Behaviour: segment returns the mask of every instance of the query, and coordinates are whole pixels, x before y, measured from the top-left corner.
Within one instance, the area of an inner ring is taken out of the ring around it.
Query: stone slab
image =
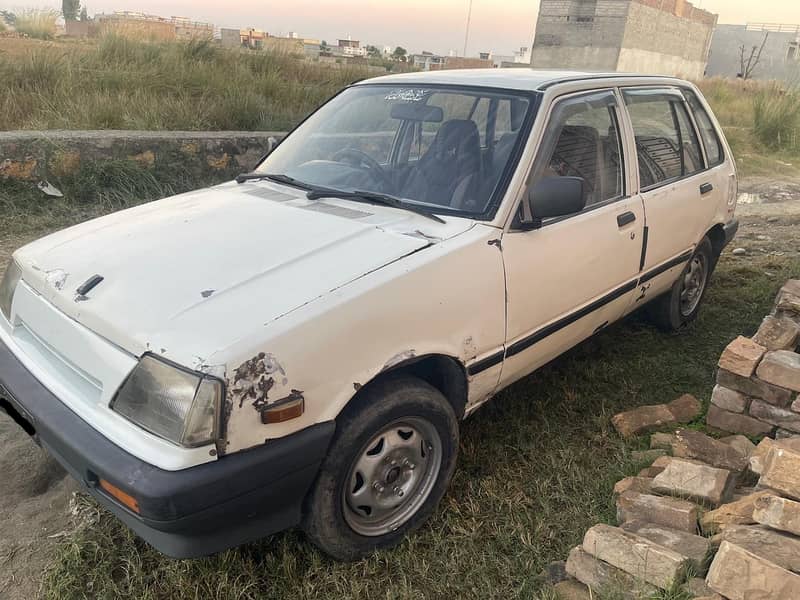
[[[702,404],[692,394],[684,394],[667,404],[667,408],[672,414],[678,423],[686,424],[695,420],[702,413]]]
[[[616,501],[618,522],[623,523],[634,521],[647,521],[654,524],[691,533],[696,533],[698,527],[699,507],[691,502],[675,498],[658,496],[651,494],[645,494],[633,491],[627,491],[619,496]]]
[[[733,373],[747,378],[753,375],[759,363],[766,352],[766,348],[754,342],[750,339],[739,335],[737,338],[730,342],[723,352],[718,363],[719,367]]]
[[[766,353],[757,370],[757,377],[761,380],[767,383],[795,391],[800,391],[800,354],[794,352],[783,350],[780,350]]]
[[[595,597],[599,593],[610,590],[625,590],[624,596],[632,600],[649,597],[656,591],[655,587],[633,577],[627,573],[615,567],[596,558],[583,550],[582,546],[577,546],[570,551],[566,563],[566,570],[569,575],[593,590]]]
[[[723,542],[712,563],[706,580],[710,588],[731,600],[797,600],[800,596],[800,577],[740,547],[728,542]]]
[[[800,503],[773,495],[769,495],[758,499],[755,504],[753,515],[754,520],[759,524],[795,535],[800,535]]]
[[[758,399],[754,399],[750,406],[749,412],[751,416],[761,421],[772,424],[785,430],[797,433],[800,432],[800,414],[765,402]]]
[[[743,413],[747,408],[749,402],[749,398],[745,394],[725,387],[718,384],[716,384],[712,391],[711,402],[712,404],[730,412],[737,413]]]
[[[771,424],[765,423],[747,415],[733,413],[724,410],[714,405],[711,405],[706,416],[706,424],[718,430],[730,433],[738,433],[753,437],[762,436],[771,433],[774,428]]]
[[[800,452],[800,437],[794,436],[795,437],[777,439],[767,438],[762,439],[750,456],[749,461],[749,467],[752,472],[761,475],[763,472],[770,451],[776,447],[781,447],[796,452]]]
[[[732,490],[735,482],[730,470],[717,468],[683,459],[673,458],[662,473],[655,477],[651,486],[654,492],[688,499],[706,505],[714,507],[718,506],[725,501]]]
[[[794,451],[779,442],[770,450],[764,463],[763,471],[759,480],[759,486],[774,490],[782,495],[800,501],[800,451]]]
[[[768,351],[781,350],[792,350],[796,349],[800,335],[800,325],[789,318],[770,315],[768,315],[762,322],[757,332],[753,337],[753,341],[758,344],[767,348]]]
[[[766,559],[785,569],[795,572],[800,574],[800,538],[775,530],[760,526],[731,525],[712,538],[712,544],[719,546],[724,540],[734,544],[756,555]]]
[[[756,447],[756,445],[745,436],[740,434],[736,434],[722,438],[719,441],[731,446],[744,456],[749,459]]]
[[[627,532],[620,528],[600,524],[592,527],[585,534],[582,546],[583,550],[595,557],[622,570],[636,578],[662,589],[668,589],[685,575],[688,564],[686,557],[638,535]]]
[[[738,472],[745,470],[748,465],[747,457],[731,445],[724,443],[698,431],[684,429],[676,431],[672,449],[672,456],[698,460],[713,467],[722,468]]]
[[[627,438],[633,437],[664,425],[676,422],[676,418],[665,404],[643,406],[615,415],[612,419],[612,423],[615,428],[622,437]]]
[[[615,498],[628,491],[632,491],[640,493],[650,493],[653,479],[646,477],[640,477],[626,477],[615,484],[613,492]]]
[[[786,406],[790,404],[794,396],[793,392],[784,388],[774,386],[755,378],[746,378],[724,370],[719,368],[716,377],[716,382],[721,385],[728,388],[742,393],[749,397],[756,397],[775,405],[782,406]]]
[[[621,529],[640,536],[669,549],[687,558],[694,573],[703,573],[705,560],[711,547],[710,539],[683,531],[673,529],[641,521],[632,521],[622,525]]]
[[[764,496],[770,496],[774,494],[769,491],[761,490],[729,503],[724,504],[716,509],[705,513],[700,518],[700,523],[703,533],[707,535],[715,533],[732,525],[750,525],[756,523],[753,514],[757,500]]]

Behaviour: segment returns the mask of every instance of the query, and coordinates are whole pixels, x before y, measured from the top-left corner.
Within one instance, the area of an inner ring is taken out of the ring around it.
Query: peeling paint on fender
[[[389,369],[416,356],[416,351],[412,349],[405,351],[396,354],[386,362],[382,370],[384,371]]]
[[[286,382],[285,371],[272,354],[261,352],[256,356],[243,363],[234,371],[232,379],[229,383],[230,392],[229,397],[232,403],[237,404],[241,409],[245,401],[252,401],[252,406],[259,412],[263,411],[269,402],[268,393],[276,383],[273,375],[279,375],[284,386]]]

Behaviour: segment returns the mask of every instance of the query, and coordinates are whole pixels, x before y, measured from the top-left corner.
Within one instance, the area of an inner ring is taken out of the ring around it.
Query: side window
[[[584,178],[585,206],[624,196],[624,171],[622,158],[621,143],[616,111],[617,105],[616,98],[610,90],[566,99],[557,104],[551,115],[539,155],[536,160],[532,184],[545,177],[556,177],[571,176]]]
[[[640,183],[643,190],[667,181],[690,175],[704,169],[699,142],[691,123],[682,96],[670,91],[636,90],[623,92],[633,126],[637,149]]]
[[[684,89],[683,92],[693,113],[704,143],[709,168],[720,164],[724,161],[724,153],[722,147],[721,141],[707,112],[703,107],[697,95],[692,90]]]

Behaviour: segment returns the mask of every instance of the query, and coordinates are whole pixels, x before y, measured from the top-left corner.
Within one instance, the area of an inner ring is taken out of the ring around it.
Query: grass
[[[40,10],[33,9],[24,11],[17,15],[15,23],[15,27],[18,33],[24,34],[32,38],[43,40],[51,40],[55,38],[56,32],[56,21],[58,17],[58,13],[50,10]]]
[[[167,559],[148,547],[102,510],[97,524],[83,528],[62,544],[53,567],[45,574],[42,590],[44,598],[216,599],[229,598],[521,598],[543,600],[554,597],[540,574],[550,561],[563,559],[593,523],[615,521],[611,493],[614,482],[644,466],[632,462],[630,452],[643,446],[645,439],[626,444],[610,429],[609,417],[618,411],[638,405],[663,402],[687,391],[708,402],[716,360],[726,343],[739,333],[752,334],[769,308],[780,281],[800,275],[800,261],[780,256],[754,257],[743,263],[724,255],[699,320],[680,334],[664,335],[636,316],[605,331],[507,390],[463,424],[459,465],[448,494],[428,525],[397,548],[348,565],[329,560],[293,531],[209,558],[190,561]],[[677,589],[664,593],[661,600],[683,600],[687,597]]]
[[[95,43],[35,45],[12,58],[0,59],[0,129],[76,129],[287,130],[342,87],[372,73],[366,68],[310,63],[288,54],[221,49],[207,40],[182,43],[151,43],[110,35]]]
[[[737,164],[741,176],[800,175],[800,92],[794,87],[782,88],[772,83],[713,78],[698,83],[721,125],[737,159]]]

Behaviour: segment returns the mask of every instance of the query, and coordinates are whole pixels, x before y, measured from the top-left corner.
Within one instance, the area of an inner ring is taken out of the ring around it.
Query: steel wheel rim
[[[438,477],[442,461],[442,443],[437,430],[428,420],[418,417],[408,417],[390,423],[364,445],[355,456],[348,472],[343,491],[343,505],[345,522],[358,534],[371,537],[383,535],[396,530],[414,516],[429,496]]]
[[[682,316],[687,317],[697,308],[705,288],[707,277],[707,263],[704,254],[697,254],[692,259],[683,275],[680,296],[680,309]]]

